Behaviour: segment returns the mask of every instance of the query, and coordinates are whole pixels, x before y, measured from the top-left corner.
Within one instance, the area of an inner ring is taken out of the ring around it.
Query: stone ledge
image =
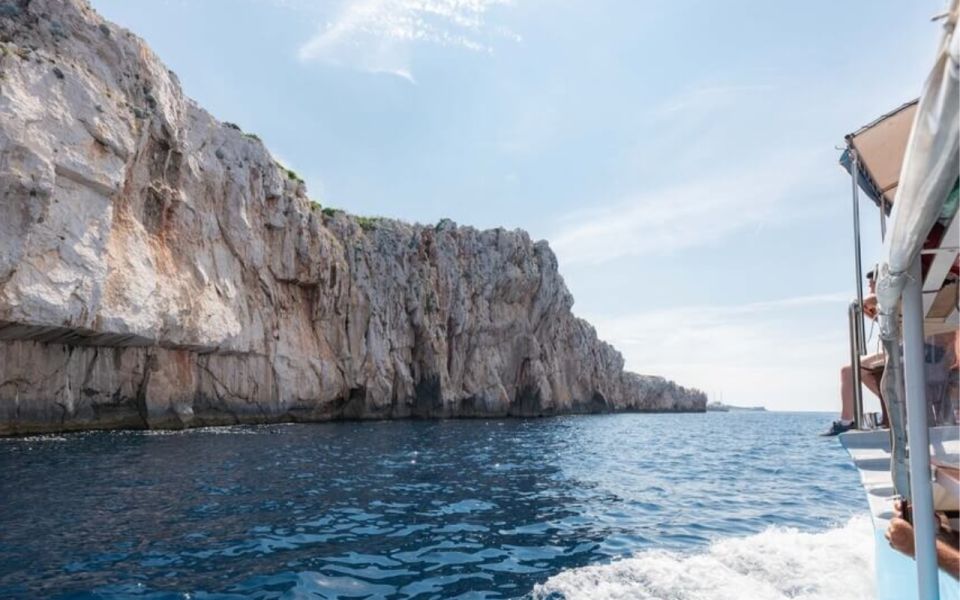
[[[175,350],[186,350],[200,354],[213,353],[220,349],[216,346],[174,343],[150,338],[132,333],[101,332],[85,328],[29,324],[16,322],[0,321],[0,341],[30,341],[47,344],[54,344],[70,346],[94,346],[120,348],[135,347],[157,347]]]

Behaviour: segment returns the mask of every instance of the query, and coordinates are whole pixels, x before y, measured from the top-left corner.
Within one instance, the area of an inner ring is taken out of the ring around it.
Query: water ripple
[[[183,432],[102,432],[0,440],[0,597],[125,598],[517,598],[569,570],[651,552],[704,553],[724,540],[759,534],[771,526],[793,527],[802,532],[822,532],[867,509],[855,473],[836,441],[815,436],[828,420],[823,414],[712,414],[700,415],[628,415],[504,421],[392,422],[213,428]]]

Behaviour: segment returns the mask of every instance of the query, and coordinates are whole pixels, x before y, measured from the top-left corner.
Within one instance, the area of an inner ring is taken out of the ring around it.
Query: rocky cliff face
[[[118,427],[171,427],[240,422],[358,418],[541,415],[579,411],[636,410],[704,410],[705,395],[659,378],[625,373],[621,356],[571,313],[572,300],[546,242],[532,242],[524,231],[479,231],[445,221],[434,227],[357,218],[310,203],[301,180],[276,163],[259,140],[215,119],[183,95],[178,80],[136,36],[104,21],[81,0],[4,0],[0,8],[0,433]]]

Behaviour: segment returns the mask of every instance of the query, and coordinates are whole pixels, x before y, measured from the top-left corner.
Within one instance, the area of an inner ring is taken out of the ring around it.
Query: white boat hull
[[[891,473],[889,432],[885,430],[848,432],[840,436],[840,441],[853,460],[867,494],[875,536],[876,582],[877,600],[919,600],[915,560],[892,549],[884,536],[890,519],[894,516],[894,502],[896,498]],[[956,427],[938,427],[930,429],[931,457],[955,463],[960,452],[960,430]],[[940,574],[940,600],[960,600],[960,583],[942,570]]]

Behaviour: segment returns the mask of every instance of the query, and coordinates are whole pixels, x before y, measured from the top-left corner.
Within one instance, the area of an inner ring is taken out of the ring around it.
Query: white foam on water
[[[874,569],[874,533],[868,516],[855,516],[844,526],[818,533],[805,533],[792,528],[773,527],[753,536],[716,540],[705,551],[690,553],[650,550],[609,564],[584,567],[563,572],[536,586],[532,594],[535,599],[554,598],[604,600],[864,600],[875,598]]]
[[[7,443],[21,443],[44,442],[63,442],[68,441],[68,437],[62,435],[52,434],[40,434],[38,435],[32,435],[17,437],[0,438],[0,441]]]
[[[279,426],[280,424],[275,425],[221,425],[197,427],[193,427],[178,429],[163,429],[131,430],[120,432],[119,433],[137,436],[157,437],[172,436],[184,436],[202,434],[227,435],[256,435],[270,432],[270,428]]]

